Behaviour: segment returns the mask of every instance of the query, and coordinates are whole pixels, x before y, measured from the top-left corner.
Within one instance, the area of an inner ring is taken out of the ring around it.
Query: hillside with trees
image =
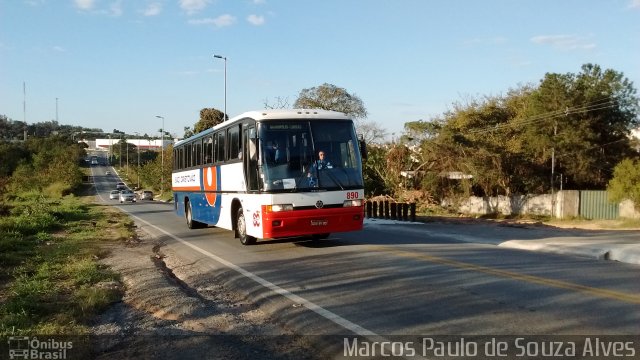
[[[388,142],[386,129],[366,119],[368,113],[362,99],[343,88],[328,83],[301,90],[293,106],[299,108],[318,108],[343,112],[355,118],[358,133],[363,136],[368,146],[369,157],[364,164],[365,191],[367,196],[388,195],[402,200],[409,193],[422,200],[438,202],[446,197],[511,195],[516,194],[544,194],[560,188],[597,190],[617,185],[623,191],[634,185],[628,176],[623,182],[613,181],[624,172],[615,168],[625,159],[630,161],[621,165],[621,170],[638,165],[637,142],[630,137],[630,131],[640,125],[638,117],[640,107],[636,88],[622,73],[593,64],[584,64],[578,73],[548,73],[536,84],[525,84],[508,90],[505,94],[489,95],[454,103],[451,110],[430,119],[405,121],[403,135]],[[0,174],[5,180],[16,171],[25,176],[37,169],[21,166],[21,159],[30,159],[37,154],[32,145],[16,145],[10,141],[23,140],[25,132],[31,137],[40,138],[51,136],[58,140],[73,138],[74,134],[83,133],[83,137],[100,136],[101,130],[60,125],[55,122],[27,124],[0,116],[0,139],[5,141],[0,149]],[[160,169],[158,154],[144,154],[138,176],[155,189],[170,188],[170,184],[159,185]],[[186,136],[204,130],[222,122],[226,117],[221,111],[213,108],[203,108],[193,130],[185,128]],[[59,166],[61,170],[67,165],[51,163],[49,158],[55,154],[42,154],[32,166]],[[112,154],[119,158],[124,158],[121,147],[134,154],[137,150],[126,146],[113,146]],[[68,149],[67,159],[76,159],[78,150],[73,146]],[[172,154],[169,148],[164,154],[164,162],[171,163]],[[170,179],[170,167],[165,167],[164,179]],[[67,171],[65,176],[73,183],[75,175]],[[47,178],[42,176],[35,183],[43,184]],[[129,166],[138,160],[130,157]],[[137,166],[131,166],[132,172],[137,173]]]
[[[454,104],[453,110],[427,121],[420,120],[405,123],[405,133],[398,144],[386,144],[372,149],[366,166],[369,195],[388,194],[399,196],[408,188],[420,191],[435,199],[459,195],[495,196],[499,195],[547,193],[561,186],[566,189],[605,189],[613,175],[614,167],[624,159],[639,157],[629,132],[639,125],[638,115],[639,105],[634,85],[620,72],[586,63],[579,73],[557,74],[548,72],[538,85],[526,85],[511,89],[504,95],[484,97]],[[401,176],[401,170],[411,177]]]

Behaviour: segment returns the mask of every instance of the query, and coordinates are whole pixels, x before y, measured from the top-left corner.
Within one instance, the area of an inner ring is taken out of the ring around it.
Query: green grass
[[[94,204],[77,197],[49,198],[41,194],[27,193],[14,197],[9,204],[9,216],[0,217],[0,309],[0,336],[44,334],[86,334],[86,321],[122,296],[117,286],[100,286],[100,284],[119,282],[119,275],[99,263],[98,259],[105,254],[102,246],[107,242],[118,242],[135,236],[133,222],[123,214],[108,207]]]
[[[624,218],[612,220],[608,220],[588,219],[576,217],[577,218],[561,219],[554,219],[549,221],[548,224],[553,226],[572,227],[587,227],[591,229],[629,230],[635,230],[640,229],[640,219],[626,219]]]

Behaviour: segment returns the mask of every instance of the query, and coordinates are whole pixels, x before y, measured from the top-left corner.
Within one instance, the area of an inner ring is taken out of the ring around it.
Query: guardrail
[[[365,218],[373,218],[416,222],[416,203],[404,203],[387,200],[367,200],[365,204]]]

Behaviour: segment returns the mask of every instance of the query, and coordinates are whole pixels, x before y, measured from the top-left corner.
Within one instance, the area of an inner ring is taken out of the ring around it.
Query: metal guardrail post
[[[416,220],[416,204],[415,202],[410,204],[410,218],[412,222],[415,222]]]

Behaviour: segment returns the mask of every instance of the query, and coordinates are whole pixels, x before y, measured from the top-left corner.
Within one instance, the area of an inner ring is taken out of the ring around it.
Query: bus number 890
[[[347,192],[346,196],[348,200],[353,199],[358,199],[359,197],[359,193],[357,192]]]

